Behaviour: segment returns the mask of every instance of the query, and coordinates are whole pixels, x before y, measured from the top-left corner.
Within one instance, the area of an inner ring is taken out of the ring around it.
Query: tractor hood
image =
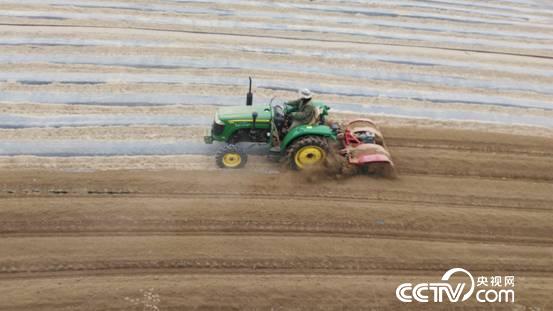
[[[226,122],[252,122],[252,113],[256,111],[258,115],[257,120],[267,120],[267,121],[271,119],[271,113],[269,105],[259,105],[257,106],[240,106],[224,107],[219,109],[217,113],[217,117],[219,121]]]

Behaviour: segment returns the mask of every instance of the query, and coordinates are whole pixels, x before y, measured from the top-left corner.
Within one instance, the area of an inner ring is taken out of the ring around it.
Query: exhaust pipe
[[[246,105],[248,106],[252,106],[253,102],[252,85],[252,79],[253,78],[249,77],[249,92],[247,94],[247,98]]]

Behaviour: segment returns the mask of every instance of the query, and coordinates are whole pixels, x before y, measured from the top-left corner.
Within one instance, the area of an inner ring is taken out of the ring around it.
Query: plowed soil
[[[51,158],[49,166],[33,164],[32,158],[14,159],[11,167],[3,166],[0,188],[0,285],[3,289],[0,310],[118,310],[135,308],[128,298],[139,298],[144,291],[161,295],[160,310],[205,309],[397,309],[400,305],[395,296],[395,289],[400,283],[437,280],[449,268],[461,266],[477,275],[516,275],[516,304],[495,304],[495,309],[546,310],[552,306],[553,274],[553,170],[551,141],[547,139],[456,130],[420,129],[397,138],[400,128],[386,128],[400,174],[397,180],[376,179],[365,176],[349,178],[332,176],[318,180],[286,170],[262,157],[253,157],[247,169],[230,171],[213,169],[213,159],[184,156],[177,158],[120,157],[118,166],[83,172],[70,171],[71,159]],[[137,163],[161,163],[150,170],[123,169],[130,158]],[[163,170],[164,162],[183,163],[180,169]],[[461,309],[477,309],[483,306],[468,302],[461,305]],[[425,307],[442,310],[444,305],[432,304]]]

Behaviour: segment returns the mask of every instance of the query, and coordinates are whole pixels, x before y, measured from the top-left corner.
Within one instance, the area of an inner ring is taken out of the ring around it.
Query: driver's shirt
[[[294,121],[301,124],[310,124],[314,123],[317,115],[317,111],[310,101],[304,104],[301,98],[297,100],[292,101],[285,103],[288,107],[286,112],[292,119]]]

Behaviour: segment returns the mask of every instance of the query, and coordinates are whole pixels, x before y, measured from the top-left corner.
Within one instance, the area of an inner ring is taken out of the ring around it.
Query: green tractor
[[[235,169],[244,167],[247,162],[248,154],[238,143],[247,142],[266,144],[270,155],[279,159],[286,159],[293,170],[300,170],[323,164],[332,150],[338,150],[338,154],[344,157],[348,165],[359,171],[380,171],[382,167],[386,171],[393,171],[393,163],[390,155],[384,144],[383,137],[373,121],[366,119],[356,119],[341,127],[337,125],[329,126],[325,121],[330,108],[320,101],[312,101],[318,112],[317,123],[312,125],[301,125],[289,129],[291,121],[288,117],[290,108],[285,105],[272,105],[273,100],[267,105],[253,106],[253,96],[251,92],[252,82],[250,77],[249,90],[246,101],[246,106],[225,107],[218,110],[215,116],[210,135],[204,137],[204,142],[211,145],[214,141],[226,143],[216,154],[216,162],[219,167]]]
[[[243,168],[247,162],[248,156],[245,150],[237,144],[241,142],[267,143],[269,153],[278,157],[285,157],[289,160],[291,168],[298,170],[311,166],[321,164],[326,158],[330,149],[328,140],[336,141],[336,131],[324,124],[329,108],[323,102],[313,101],[313,105],[317,108],[319,115],[319,122],[315,125],[300,125],[287,132],[290,121],[287,117],[288,107],[279,105],[272,105],[272,101],[267,105],[253,106],[253,96],[251,92],[251,77],[250,79],[250,87],[247,97],[246,106],[227,107],[221,108],[216,113],[210,136],[205,136],[204,141],[208,144],[218,141],[227,143],[216,153],[216,164],[222,168]]]

